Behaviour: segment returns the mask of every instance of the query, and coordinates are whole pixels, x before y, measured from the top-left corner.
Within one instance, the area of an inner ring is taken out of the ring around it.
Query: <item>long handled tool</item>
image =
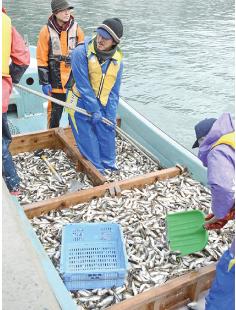
[[[13,86],[23,90],[31,93],[38,96],[43,98],[49,101],[51,101],[57,104],[66,108],[68,108],[78,112],[82,114],[90,117],[92,116],[91,113],[89,113],[84,109],[77,107],[67,102],[62,101],[52,97],[39,92],[28,88],[22,85],[16,84]],[[102,122],[108,125],[114,126],[114,124],[109,120],[103,117],[102,118]]]
[[[14,87],[16,87],[22,90],[33,94],[40,97],[58,104],[66,108],[68,108],[78,112],[84,115],[91,117],[91,114],[89,113],[84,109],[77,107],[73,105],[54,98],[50,96],[48,96],[44,94],[19,84],[14,84]],[[159,161],[144,147],[127,134],[117,126],[116,125],[116,130],[120,135],[120,136],[129,141],[129,143],[139,149],[140,153],[141,153],[147,158],[155,164],[159,164]],[[114,125],[111,121],[106,118],[103,117],[101,121],[108,125],[114,126]]]
[[[82,189],[83,188],[83,184],[77,180],[75,179],[71,180],[67,183],[58,173],[53,166],[48,160],[46,154],[43,149],[40,149],[35,151],[35,156],[39,156],[45,163],[49,169],[58,181],[66,186],[68,186],[68,191],[71,192],[77,192],[77,191]]]
[[[54,168],[53,166],[48,160],[44,151],[45,150],[40,149],[34,152],[35,156],[39,156],[45,163],[49,169],[59,182],[64,183],[65,183],[65,182],[62,178],[57,172]]]

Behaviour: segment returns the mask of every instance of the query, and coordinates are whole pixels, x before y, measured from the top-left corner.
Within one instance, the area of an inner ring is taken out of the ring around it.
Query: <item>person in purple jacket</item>
[[[213,213],[206,218],[205,229],[221,229],[230,219],[234,219],[234,214],[235,194],[234,190],[235,176],[235,135],[233,122],[229,113],[224,113],[217,119],[212,118],[203,120],[195,126],[196,138],[193,148],[199,147],[198,157],[207,169],[208,184],[210,188],[212,197],[211,207]],[[224,252],[217,265],[216,270],[216,275],[212,285],[206,298],[205,310],[235,310],[235,242],[233,241],[231,248]]]

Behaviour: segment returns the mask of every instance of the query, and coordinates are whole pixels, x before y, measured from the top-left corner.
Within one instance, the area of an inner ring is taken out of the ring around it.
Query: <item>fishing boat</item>
[[[35,202],[21,206],[16,198],[11,197],[3,181],[3,253],[5,253],[3,260],[3,304],[8,309],[18,308],[25,309],[30,303],[34,309],[62,309],[67,310],[80,309],[72,299],[57,271],[50,260],[28,220],[54,210],[60,210],[101,197],[108,193],[113,197],[122,195],[123,190],[139,189],[145,186],[180,175],[187,169],[194,179],[206,186],[206,170],[196,156],[182,146],[151,123],[131,107],[122,99],[120,99],[118,114],[118,124],[125,138],[139,149],[142,154],[154,162],[161,163],[162,169],[127,179],[110,182],[88,161],[82,157],[74,142],[71,130],[68,126],[66,113],[61,121],[65,128],[46,129],[45,99],[32,93],[41,91],[38,80],[35,52],[37,48],[30,46],[31,63],[21,80],[21,86],[15,87],[11,96],[8,116],[13,138],[10,149],[13,155],[25,152],[31,152],[37,149],[61,149],[74,161],[78,169],[87,174],[92,181],[93,187],[42,201]],[[170,280],[160,286],[152,288],[137,295],[110,306],[110,310],[147,309],[155,309],[166,310],[177,309],[197,300],[199,295],[210,287],[215,273],[215,263],[209,265]],[[10,297],[8,292],[14,288],[14,297]]]

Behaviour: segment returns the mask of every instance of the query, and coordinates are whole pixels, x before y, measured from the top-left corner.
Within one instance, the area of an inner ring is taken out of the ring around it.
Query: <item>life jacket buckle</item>
[[[72,66],[71,65],[71,59],[70,55],[66,56],[60,55],[58,55],[51,58],[51,59],[55,60],[59,62],[65,62],[65,65],[68,67]]]

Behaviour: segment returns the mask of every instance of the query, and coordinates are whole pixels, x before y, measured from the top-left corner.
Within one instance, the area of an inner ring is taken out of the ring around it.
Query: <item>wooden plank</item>
[[[76,204],[90,201],[91,199],[104,196],[108,188],[108,184],[102,184],[104,185],[97,186],[93,188],[88,189],[79,191],[80,192],[66,194],[60,197],[55,198],[47,200],[48,201],[42,201],[27,205],[23,207],[26,214],[28,218],[31,218],[39,216],[44,213],[47,213],[52,210],[59,209],[68,208]]]
[[[188,298],[184,300],[183,300],[172,306],[167,309],[170,310],[176,310],[182,307],[187,305],[187,304],[191,302],[192,301]]]
[[[155,303],[149,303],[151,304],[144,305],[137,309],[138,310],[159,310],[159,305],[157,308]],[[132,296],[131,298],[133,298]]]
[[[92,200],[92,199],[104,196],[106,192],[113,188],[115,189],[119,186],[122,190],[145,186],[147,184],[151,184],[159,180],[163,180],[180,174],[180,169],[175,167],[156,171],[145,175],[122,181],[117,181],[105,184],[89,189],[82,190],[78,192],[74,193],[69,193],[59,197],[50,199],[45,201],[41,201],[24,206],[24,210],[26,214],[29,218],[40,215],[44,213],[47,213],[52,210],[66,208],[81,203]]]
[[[71,127],[66,127],[68,128],[63,128],[63,130],[70,144],[70,145],[74,145],[74,146],[76,145],[76,141],[75,141],[73,133]]]
[[[192,286],[190,291],[189,296],[192,301],[196,301],[199,295],[202,291],[206,291],[211,285],[212,279],[208,277],[203,280],[205,281],[199,281],[195,284]]]
[[[146,306],[151,304],[156,303],[156,308],[158,309],[157,305],[159,305],[160,310],[166,310],[170,309],[179,302],[181,302],[178,297],[185,288],[191,288],[195,283],[199,282],[203,283],[204,282],[208,283],[204,287],[204,289],[208,289],[211,284],[215,274],[215,268],[216,264],[212,264],[201,268],[197,271],[190,272],[184,275],[174,279],[168,281],[164,284],[156,288],[151,289],[135,296],[120,303],[112,306],[107,309],[112,310],[130,310],[147,309]],[[181,294],[183,299],[187,300],[188,296],[184,293]]]
[[[191,299],[187,297],[187,286],[186,289],[182,291],[176,296],[166,296],[165,300],[166,298],[167,303],[164,302],[162,297],[160,300],[159,300],[149,303],[137,308],[137,310],[175,310],[180,308],[185,305],[186,305],[191,302]],[[170,298],[173,301],[171,302],[170,303]]]
[[[136,188],[141,188],[145,186],[146,185],[152,184],[158,181],[159,181],[174,177],[181,174],[181,170],[177,167],[173,167],[165,169],[164,169],[138,176],[128,179],[117,182],[121,190],[124,190]]]
[[[189,302],[191,301],[189,297],[189,286],[187,285],[184,287],[180,288],[176,294],[168,294],[164,297],[166,298],[160,298],[159,302],[160,306],[159,307],[160,310],[171,309],[177,305],[179,304],[182,305],[185,301]]]
[[[81,154],[76,146],[72,145],[71,145],[69,140],[65,134],[63,128],[58,128],[60,129],[56,129],[56,139],[57,139],[62,143],[63,147],[63,148],[66,152],[68,150],[71,155],[75,158],[76,158],[79,163],[83,168],[83,172],[85,172],[91,180],[92,181],[94,185],[99,185],[104,184],[107,180],[94,166],[91,162],[85,159]]]
[[[116,118],[116,123],[119,128],[121,127],[121,117],[118,115]]]
[[[159,303],[155,302],[150,303],[145,305],[140,306],[142,307],[137,308],[137,310],[160,310],[160,307]]]
[[[12,155],[15,155],[22,152],[30,152],[40,148],[45,149],[45,148],[56,149],[61,148],[61,144],[60,140],[56,140],[55,132],[54,128],[49,130],[45,131],[39,131],[29,134],[24,134],[14,135],[12,138],[12,142],[10,145],[10,151]]]

